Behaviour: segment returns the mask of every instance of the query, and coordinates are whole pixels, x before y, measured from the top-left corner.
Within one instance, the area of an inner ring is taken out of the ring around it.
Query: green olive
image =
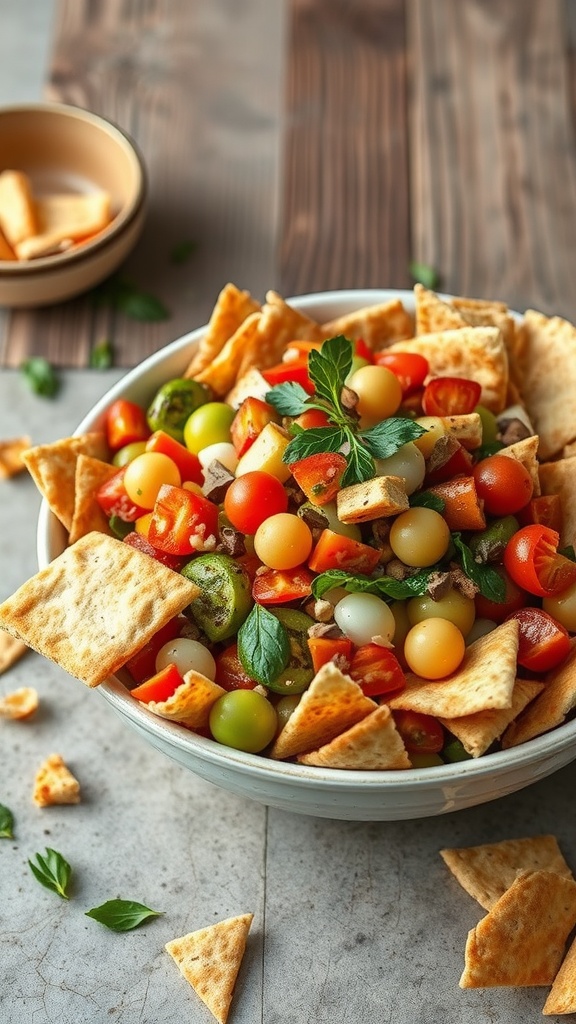
[[[162,430],[177,440],[182,443],[184,439],[184,427],[190,415],[198,408],[210,400],[211,394],[208,388],[196,381],[184,378],[176,378],[167,382],[159,389],[147,410],[147,417],[148,425],[151,431]]]

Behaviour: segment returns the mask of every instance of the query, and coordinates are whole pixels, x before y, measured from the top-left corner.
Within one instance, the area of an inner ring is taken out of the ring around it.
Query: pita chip
[[[27,645],[18,639],[5,632],[0,632],[0,674],[6,671],[22,657],[28,649]]]
[[[384,303],[372,305],[341,316],[323,324],[321,330],[325,339],[341,335],[353,340],[362,339],[370,350],[378,351],[397,341],[412,338],[414,334],[413,320],[400,299],[393,299]]]
[[[512,722],[502,737],[502,748],[506,749],[521,744],[562,724],[570,713],[576,706],[576,644],[574,644],[566,660],[557,668],[547,674],[544,681],[544,688],[541,693],[516,720]]]
[[[300,764],[355,770],[387,770],[406,769],[411,767],[411,763],[400,735],[397,730],[389,708],[383,703],[359,722],[339,735],[329,743],[310,753],[299,755],[297,759]]]
[[[0,261],[9,261],[11,262],[16,261],[17,257],[13,249],[9,244],[3,232],[0,227]]]
[[[371,713],[376,707],[376,703],[364,695],[359,685],[348,676],[343,674],[333,663],[328,663],[319,670],[269,751],[269,756],[275,759],[283,759],[318,749]]]
[[[416,335],[428,334],[470,326],[469,322],[464,315],[433,291],[418,283],[414,285]]]
[[[175,721],[194,729],[202,728],[208,725],[210,711],[216,700],[226,692],[222,687],[196,671],[191,670],[184,675],[184,681],[167,700],[160,702],[149,701],[146,705],[149,711],[161,717]]]
[[[118,471],[118,467],[111,464],[81,453],[77,457],[75,476],[75,501],[69,536],[69,545],[73,543],[89,532],[96,531],[112,535],[109,520],[95,498],[96,493],[100,486],[114,476]]]
[[[31,446],[31,438],[28,436],[22,436],[0,441],[0,479],[6,479],[16,475],[25,469],[25,464],[22,458],[22,454]]]
[[[240,375],[240,366],[246,349],[252,347],[261,316],[261,312],[254,312],[245,319],[210,363],[194,375],[194,379],[210,387],[217,397],[223,397],[231,390]]]
[[[498,454],[511,458],[521,463],[527,470],[531,477],[533,485],[533,497],[540,495],[541,490],[538,459],[539,437],[535,435],[521,440],[499,450]]]
[[[513,690],[511,707],[507,708],[480,711],[473,714],[452,719],[440,718],[441,724],[461,742],[465,750],[474,758],[483,755],[504,732],[509,725],[544,688],[544,684],[533,680],[517,679]]]
[[[230,918],[170,941],[165,946],[166,951],[171,955],[184,977],[220,1024],[226,1024],[234,992],[234,988],[246,947],[248,935],[253,919],[252,912]]]
[[[516,666],[519,630],[517,620],[510,619],[477,640],[468,647],[458,671],[443,679],[431,682],[412,674],[407,675],[407,687],[387,702],[392,709],[405,709],[430,714],[443,719],[454,719],[493,709],[506,709],[512,707],[512,696],[516,679]]]
[[[22,687],[0,698],[0,718],[15,720],[25,719],[29,717],[38,709],[39,703],[38,693],[33,687]]]
[[[255,335],[245,349],[240,363],[238,376],[241,377],[253,367],[265,369],[279,363],[290,341],[302,340],[322,342],[325,338],[319,325],[305,314],[295,309],[285,302],[283,298],[274,291],[268,291],[266,297],[266,302],[262,307],[262,311]]]
[[[235,334],[247,317],[260,310],[260,303],[255,300],[248,291],[239,290],[233,283],[227,283],[220,292],[213,310],[205,333],[200,341],[196,352],[183,374],[187,378],[194,377],[212,363],[222,350],[227,341]]]
[[[521,871],[542,871],[551,872],[572,880],[572,873],[562,854],[555,835],[539,835],[539,836],[508,840],[466,848],[447,848],[440,850],[441,857],[460,885],[486,910],[490,910],[513,883]]]
[[[34,803],[40,807],[64,804],[78,804],[80,800],[80,786],[78,781],[70,771],[60,754],[51,754],[41,766],[36,774],[34,783],[33,796]]]
[[[463,988],[510,986],[551,986],[563,958],[566,941],[576,922],[576,882],[549,871],[522,872],[474,929],[468,933],[465,951],[465,966],[459,984]]]
[[[196,585],[154,559],[119,540],[93,531],[76,542],[24,584],[0,605],[0,626],[89,686],[96,686],[119,669],[168,621],[183,610],[200,592]]]
[[[22,452],[22,458],[37,486],[52,511],[68,531],[71,525],[75,501],[75,479],[76,463],[80,452],[104,460],[107,454],[107,449],[104,433],[92,432],[87,434],[63,439],[30,448]]]
[[[560,532],[560,546],[576,545],[576,455],[568,458],[562,458],[556,461],[543,464],[539,466],[539,475],[542,493],[546,495],[558,494],[561,500],[562,514],[562,528]]]
[[[556,1015],[576,1013],[576,938],[572,943],[565,957],[555,978],[542,1011],[544,1015]]]
[[[30,180],[26,174],[18,170],[6,169],[0,175],[0,228],[9,244],[13,249],[22,240],[37,232],[37,220]]]
[[[526,310],[523,322],[523,344],[520,387],[523,399],[530,417],[540,438],[540,456],[544,462],[563,450],[563,446],[576,439],[576,411],[574,407],[574,395],[576,391],[576,326],[558,316],[550,317],[533,310]]]

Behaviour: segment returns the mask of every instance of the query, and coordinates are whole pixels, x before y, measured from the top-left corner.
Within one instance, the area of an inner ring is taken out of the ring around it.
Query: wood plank
[[[349,287],[408,286],[409,256],[408,163],[406,123],[406,56],[403,0],[292,0],[287,76],[280,259],[280,290],[285,294]]]
[[[59,0],[47,98],[86,107],[111,118],[135,138],[143,152],[150,174],[151,194],[149,215],[142,239],[122,269],[122,274],[162,300],[171,313],[169,320],[145,324],[94,306],[89,296],[37,311],[13,311],[0,353],[0,362],[15,366],[30,353],[41,354],[61,365],[86,366],[92,344],[112,336],[117,366],[130,366],[176,337],[206,321],[220,288],[229,280],[261,297],[274,282],[276,191],[283,33],[282,5],[260,0],[247,0],[231,31],[234,0],[213,0],[209,5],[181,0],[151,0],[137,4],[127,0]],[[177,267],[170,258],[176,246],[189,241],[196,245],[192,259]]]
[[[432,5],[425,0],[408,0],[409,43],[412,55],[414,104],[411,119],[413,249],[416,257],[438,269],[445,290],[484,297],[500,297],[521,310],[529,306],[575,318],[573,225],[576,219],[576,157],[571,89],[566,56],[566,36],[564,0],[549,0],[544,5],[534,0],[446,0]]]

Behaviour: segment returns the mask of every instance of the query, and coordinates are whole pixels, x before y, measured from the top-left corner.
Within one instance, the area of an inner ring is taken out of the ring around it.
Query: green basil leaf
[[[339,427],[318,427],[298,432],[291,440],[283,454],[282,461],[288,464],[293,463],[314,454],[339,451],[345,442],[347,436]]]
[[[117,308],[127,316],[133,319],[148,322],[153,322],[167,319],[169,315],[167,310],[163,303],[153,295],[135,290],[125,292],[120,296],[117,302]]]
[[[0,838],[6,838],[13,839],[14,818],[12,813],[9,808],[1,804],[0,805]]]
[[[429,491],[425,490],[417,492],[410,496],[409,503],[411,507],[425,507],[433,509],[441,514],[445,508],[445,501],[437,495]]]
[[[325,341],[320,351],[312,349],[309,355],[309,376],[315,386],[316,394],[330,402],[337,411],[342,412],[340,397],[343,386],[352,366],[353,350],[353,343],[341,334]]]
[[[46,848],[45,857],[39,853],[35,855],[36,863],[28,859],[29,867],[36,878],[41,884],[63,898],[68,899],[67,889],[72,871],[71,867],[62,855],[54,849]]]
[[[479,587],[480,593],[486,598],[497,603],[504,602],[506,595],[506,585],[504,580],[496,570],[488,564],[476,562],[472,551],[462,540],[460,533],[452,533],[452,539],[455,546],[460,555],[463,569],[468,578]]]
[[[114,899],[106,902],[99,906],[87,911],[85,915],[99,922],[111,930],[118,932],[125,932],[136,928],[151,917],[160,916],[162,912],[155,911],[138,902],[128,900]]]
[[[90,353],[90,357],[89,364],[90,368],[99,369],[109,369],[113,364],[113,360],[114,356],[112,343],[109,339],[105,339],[93,347]]]
[[[309,401],[310,397],[303,387],[296,382],[285,382],[274,387],[265,396],[265,401],[269,404],[273,406],[280,415],[287,416],[298,416],[308,408],[307,402]]]
[[[389,417],[368,430],[359,432],[359,436],[375,457],[385,459],[396,453],[403,445],[422,436],[426,431],[422,426],[404,417]]]
[[[284,626],[274,615],[261,605],[255,604],[250,613],[238,632],[238,655],[241,663],[247,673],[263,685],[268,685],[273,682],[287,665],[291,652],[288,633]]]
[[[420,284],[429,289],[435,289],[439,287],[440,281],[440,274],[435,268],[425,263],[418,261],[411,261],[409,265],[409,271],[412,278],[415,282]]]
[[[315,598],[319,599],[333,588],[341,587],[352,593],[363,592],[376,594],[381,597],[393,600],[401,600],[416,596],[421,596],[426,593],[430,577],[434,570],[430,569],[423,570],[403,580],[398,580],[389,576],[374,578],[359,574],[350,573],[345,570],[333,569],[325,572],[317,576],[312,583],[312,592]]]
[[[196,251],[198,247],[196,242],[189,240],[183,240],[173,247],[171,254],[170,260],[173,265],[181,265],[187,262]]]
[[[57,394],[60,388],[60,381],[53,366],[44,357],[32,357],[21,363],[21,371],[27,383],[33,392],[39,396],[51,398]]]

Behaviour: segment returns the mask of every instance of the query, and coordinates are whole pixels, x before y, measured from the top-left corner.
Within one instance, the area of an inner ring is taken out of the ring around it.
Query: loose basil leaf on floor
[[[114,353],[111,340],[105,339],[93,347],[90,353],[90,357],[89,364],[90,368],[99,369],[107,369],[113,366]]]
[[[167,319],[169,315],[168,311],[162,302],[154,296],[144,291],[132,282],[126,279],[113,275],[93,290],[92,297],[95,304],[101,306],[108,306],[119,311],[132,318],[144,321],[157,321]]]
[[[46,853],[43,857],[39,852],[35,855],[36,863],[28,859],[29,867],[36,878],[41,884],[63,898],[68,899],[67,889],[72,871],[71,867],[62,855],[54,849],[46,848]]]
[[[238,655],[241,663],[247,673],[263,685],[268,685],[273,682],[287,665],[290,657],[290,644],[287,631],[279,619],[261,605],[255,604],[250,613],[238,632]]]
[[[60,381],[53,366],[44,357],[31,357],[23,362],[20,367],[24,378],[31,389],[34,393],[41,396],[50,398],[55,397],[60,388]]]
[[[134,929],[151,917],[160,916],[163,912],[155,911],[138,902],[128,900],[114,899],[106,902],[101,905],[86,912],[86,916],[90,917],[112,930],[118,932],[124,932]]]
[[[9,808],[1,804],[0,805],[0,838],[6,838],[13,839],[14,818],[12,813]]]
[[[434,289],[439,287],[440,283],[440,274],[435,268],[425,263],[418,261],[411,261],[409,265],[409,271],[412,278],[415,283],[419,283],[429,289]]]
[[[189,240],[184,240],[177,244],[176,244],[172,250],[170,258],[171,263],[175,265],[181,265],[187,262],[192,255],[196,252],[198,245],[196,242]]]

